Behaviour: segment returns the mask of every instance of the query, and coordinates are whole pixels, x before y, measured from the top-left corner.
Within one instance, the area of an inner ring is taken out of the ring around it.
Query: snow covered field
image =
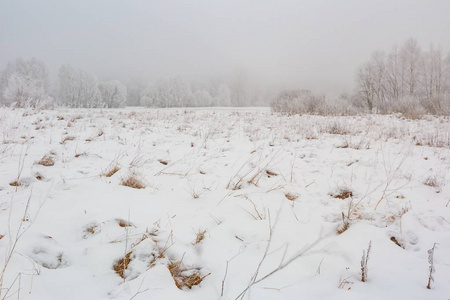
[[[428,118],[424,120],[407,120],[394,116],[323,117],[317,116],[282,116],[265,109],[127,109],[107,110],[60,109],[48,111],[0,109],[0,269],[3,281],[1,299],[208,299],[236,299],[252,282],[243,299],[448,299],[450,295],[450,122],[448,118]],[[367,268],[367,281],[361,282],[361,258],[371,242]],[[433,281],[428,290],[429,252],[435,242]]]

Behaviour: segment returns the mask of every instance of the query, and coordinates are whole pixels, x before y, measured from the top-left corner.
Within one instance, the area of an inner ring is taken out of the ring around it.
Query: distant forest
[[[163,78],[146,86],[136,83],[126,85],[117,80],[99,82],[96,76],[87,71],[65,64],[60,67],[57,82],[51,84],[49,72],[44,62],[36,58],[26,59],[20,58],[8,63],[0,78],[0,105],[20,107],[33,107],[40,108],[60,106],[69,107],[102,108],[112,108],[128,106],[165,107],[251,106],[262,106],[270,104],[274,111],[295,114],[301,113],[331,115],[366,113],[403,113],[411,116],[427,114],[450,115],[450,53],[432,45],[426,49],[422,48],[415,39],[411,38],[399,46],[393,46],[389,53],[378,51],[374,52],[370,59],[360,67],[355,75],[355,89],[341,95],[332,97],[313,93],[304,86],[296,90],[285,90],[274,92],[265,91],[252,85],[243,73],[237,72],[235,78],[226,82],[214,80],[200,82],[187,80],[181,77]]]

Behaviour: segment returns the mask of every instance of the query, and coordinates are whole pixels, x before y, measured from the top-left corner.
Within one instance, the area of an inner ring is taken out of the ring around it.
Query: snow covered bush
[[[308,90],[284,90],[276,98],[272,100],[271,105],[272,111],[290,114],[305,114],[328,115],[350,115],[356,112],[355,108],[351,104],[347,97],[328,98],[322,95],[316,95]]]
[[[304,108],[308,107],[310,109],[314,109],[315,105],[314,104],[314,95],[308,90],[287,90],[281,92],[271,103],[272,110],[276,112],[281,112],[289,114],[295,114],[303,112]]]
[[[403,97],[389,103],[388,111],[391,113],[400,113],[404,116],[411,119],[417,119],[422,118],[422,116],[428,112],[423,106],[418,98],[412,97]]]

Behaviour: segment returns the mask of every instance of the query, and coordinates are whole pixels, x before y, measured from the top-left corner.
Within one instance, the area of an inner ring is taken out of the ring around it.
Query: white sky
[[[356,69],[366,60],[374,50],[389,50],[395,43],[400,44],[409,37],[415,37],[425,49],[431,44],[441,45],[444,50],[450,50],[450,0],[403,1],[367,0],[243,1],[183,1],[81,0],[74,1],[52,0],[0,0],[0,69],[4,68],[7,62],[18,57],[37,57],[46,62],[54,76],[62,62],[89,70],[102,79],[116,78],[126,82],[131,79],[140,78],[147,82],[160,77],[178,75],[194,79],[204,79],[229,74],[240,68],[262,83],[271,83],[291,87],[306,88],[327,93],[335,93],[353,88]]]

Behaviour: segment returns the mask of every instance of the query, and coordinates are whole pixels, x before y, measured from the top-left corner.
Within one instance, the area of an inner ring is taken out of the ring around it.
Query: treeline
[[[330,98],[320,95],[316,95],[307,90],[294,90],[281,92],[271,103],[273,110],[293,114],[305,113],[314,114],[350,114],[363,112],[387,114],[392,113],[401,113],[410,117],[419,116],[424,114],[445,115],[450,115],[450,53],[445,54],[441,48],[430,46],[428,50],[423,50],[414,39],[410,38],[399,47],[395,45],[388,54],[377,50],[366,63],[360,67],[356,75],[356,89],[350,94],[344,94],[340,97]]]
[[[42,107],[57,106],[93,108],[98,107],[112,108],[130,106],[165,107],[223,106],[243,106],[268,105],[270,94],[251,84],[245,74],[239,73],[227,82],[212,80],[208,82],[196,81],[188,81],[180,77],[161,79],[147,86],[135,82],[125,85],[117,80],[99,82],[95,76],[87,71],[75,68],[67,64],[61,66],[58,73],[58,80],[52,89],[50,83],[49,72],[45,64],[40,60],[33,58],[29,60],[20,58],[8,64],[6,68],[1,74],[0,81],[0,105],[12,105],[16,107]]]
[[[120,107],[125,106],[126,100],[126,87],[118,81],[98,82],[95,76],[84,70],[76,69],[69,65],[62,65],[59,71],[59,85],[56,90],[56,92],[52,92],[50,82],[48,69],[43,62],[35,58],[28,60],[18,58],[14,62],[10,62],[2,73],[0,79],[0,104],[8,105],[12,105],[16,107],[45,107],[59,105],[74,107]]]
[[[251,81],[245,72],[237,72],[227,80],[189,81],[179,77],[160,79],[147,86],[134,82],[125,85],[117,80],[100,82],[93,74],[66,64],[60,67],[57,82],[52,86],[50,82],[48,69],[42,61],[34,58],[28,60],[20,58],[8,64],[0,77],[0,105],[13,105],[17,107],[35,107],[56,106],[79,107],[111,107],[136,106],[159,107],[262,106],[271,102],[272,110],[292,114],[311,114],[334,115],[352,114],[364,112],[385,114],[392,113],[401,113],[405,115],[418,116],[425,114],[437,114],[450,115],[450,53],[445,54],[441,48],[430,46],[427,50],[423,50],[414,39],[410,38],[400,46],[394,46],[388,54],[377,50],[367,62],[360,67],[356,75],[355,89],[350,93],[335,97],[315,94],[308,90],[288,90],[275,93]]]

